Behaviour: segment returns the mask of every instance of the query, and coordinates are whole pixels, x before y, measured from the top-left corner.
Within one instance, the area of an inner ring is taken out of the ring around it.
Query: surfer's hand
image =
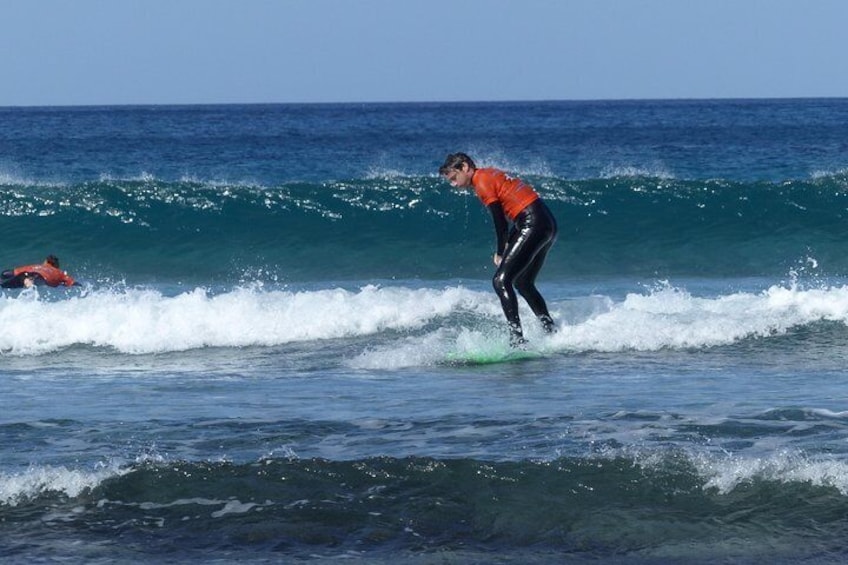
[[[499,254],[495,253],[493,259],[493,261],[495,266],[499,266],[501,264],[502,260],[502,258]]]

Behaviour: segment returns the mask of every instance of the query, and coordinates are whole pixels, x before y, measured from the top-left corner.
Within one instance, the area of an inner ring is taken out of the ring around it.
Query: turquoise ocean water
[[[705,562],[843,562],[848,556],[848,410],[846,403],[848,344],[848,99],[777,100],[0,108],[0,269],[37,261],[54,252],[82,288],[3,290],[0,300],[0,552],[8,562],[336,562],[390,563]],[[466,362],[477,355],[504,356],[509,350],[501,311],[490,285],[493,233],[488,214],[473,196],[454,191],[435,174],[445,155],[458,150],[523,177],[543,195],[560,223],[560,236],[538,281],[560,330],[544,336],[524,309],[531,358],[486,366]]]

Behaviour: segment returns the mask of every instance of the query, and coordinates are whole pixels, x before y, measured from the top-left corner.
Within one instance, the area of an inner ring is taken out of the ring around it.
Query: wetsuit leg
[[[511,237],[505,253],[493,279],[493,286],[500,299],[504,313],[510,326],[512,341],[519,341],[523,338],[514,285],[528,302],[535,314],[541,318],[546,329],[550,330],[553,326],[545,302],[535,286],[535,279],[544,262],[548,251],[555,240],[557,232],[556,221],[542,201],[535,201],[516,218],[516,228]]]
[[[40,286],[46,284],[45,280],[40,274],[26,272],[16,275],[11,271],[4,271],[0,276],[0,287],[5,288],[23,288],[36,285]]]
[[[549,333],[554,331],[554,323],[550,315],[545,301],[535,285],[535,279],[544,263],[548,252],[553,244],[553,240],[541,248],[538,253],[527,268],[514,280],[514,285],[519,294],[523,297],[542,324],[545,331]]]
[[[23,279],[26,277],[23,275],[14,276],[14,271],[10,270],[5,270],[0,275],[0,287],[5,288],[21,288],[24,286]]]

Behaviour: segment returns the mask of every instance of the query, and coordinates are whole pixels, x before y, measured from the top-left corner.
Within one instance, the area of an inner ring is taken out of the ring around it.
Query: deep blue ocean
[[[844,563],[848,551],[848,99],[0,108],[0,270],[39,261],[52,252],[83,286],[0,291],[0,553],[4,563],[274,562],[414,563]],[[449,187],[436,173],[446,154],[457,151],[521,177],[537,189],[559,220],[559,238],[538,281],[559,328],[555,335],[543,334],[521,302],[529,344],[526,358],[480,365],[478,357],[505,358],[510,352],[503,315],[491,285],[494,233],[489,215],[473,195]]]

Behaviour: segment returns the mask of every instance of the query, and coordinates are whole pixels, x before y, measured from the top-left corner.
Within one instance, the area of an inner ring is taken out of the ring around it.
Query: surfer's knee
[[[534,281],[530,280],[524,276],[518,276],[514,281],[514,286],[517,291],[523,296],[532,295],[537,293],[535,286]]]
[[[510,279],[504,271],[499,270],[494,276],[492,280],[492,284],[496,292],[500,295],[507,293],[507,290],[511,287],[512,283]]]
[[[505,287],[505,279],[504,275],[500,272],[496,272],[492,279],[492,285],[496,292],[498,292]]]

